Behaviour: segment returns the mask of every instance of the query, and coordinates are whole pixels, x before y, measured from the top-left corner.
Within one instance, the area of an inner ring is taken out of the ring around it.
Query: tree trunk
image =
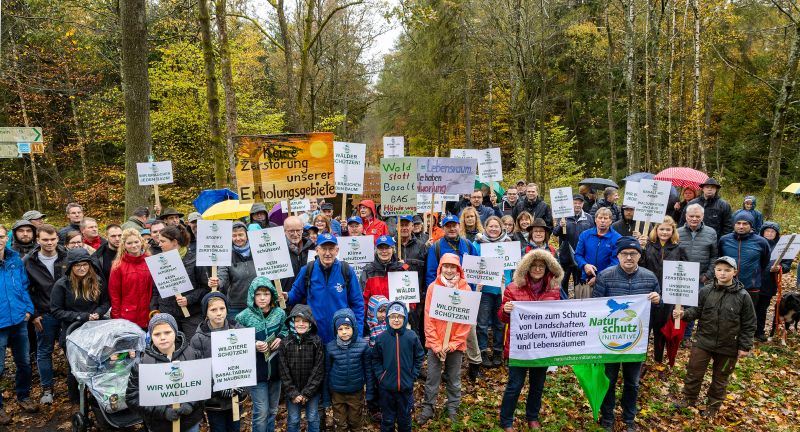
[[[614,91],[613,56],[613,41],[609,18],[608,8],[611,4],[607,4],[605,10],[605,22],[607,37],[607,61],[606,65],[607,73],[607,109],[608,135],[610,151],[611,173],[612,180],[618,178],[618,171],[616,149],[615,126],[613,109],[615,96]]]
[[[786,120],[786,114],[795,83],[800,55],[800,24],[795,23],[795,33],[782,83],[779,94],[774,107],[773,121],[770,134],[768,161],[767,183],[765,189],[765,198],[764,215],[765,219],[771,219],[779,186],[781,155],[781,148],[783,141],[784,131]]]
[[[692,6],[695,22],[693,41],[694,45],[694,62],[693,93],[693,99],[692,120],[700,162],[700,169],[705,172],[707,171],[706,154],[706,148],[702,131],[702,110],[700,96],[701,72],[701,51],[700,53],[701,21],[698,0],[692,0]]]
[[[671,14],[670,49],[670,57],[668,71],[666,79],[667,83],[666,99],[667,111],[667,157],[666,166],[673,166],[674,161],[673,156],[673,139],[672,109],[673,105],[672,96],[672,89],[674,65],[675,45],[675,38],[677,37],[676,24],[676,10],[674,2],[670,2]]]
[[[145,161],[152,150],[152,142],[149,106],[150,96],[150,88],[148,72],[148,54],[145,0],[120,0],[119,7],[121,31],[121,40],[122,72],[124,91],[126,126],[126,140],[125,163],[126,167],[125,202],[125,215],[131,214],[134,208],[148,205],[150,187],[139,186],[136,163]]]
[[[80,122],[78,118],[77,111],[74,100],[74,98],[70,97],[70,106],[72,113],[72,118],[75,129],[75,131],[79,146],[79,153],[81,161],[82,175],[84,189],[87,190],[89,186],[88,181],[88,171],[86,149],[86,142]]]
[[[634,76],[635,72],[635,36],[634,32],[635,18],[635,13],[634,0],[624,0],[625,20],[625,38],[626,60],[625,79],[627,95],[627,114],[626,137],[626,147],[629,161],[628,166],[628,175],[639,171],[640,158],[639,145],[635,137],[636,122],[637,116],[637,105]]]
[[[218,83],[215,68],[213,47],[211,36],[210,16],[208,0],[199,0],[198,5],[198,20],[200,29],[205,71],[207,106],[209,117],[210,142],[214,164],[214,176],[216,188],[222,188],[227,186],[227,177],[228,169],[219,120],[219,110],[220,104],[218,92]]]
[[[235,146],[234,137],[238,135],[238,112],[235,89],[232,74],[232,68],[227,26],[227,0],[215,0],[215,11],[217,19],[217,26],[219,38],[219,44],[222,84],[224,92],[225,102],[225,109],[226,129],[227,133],[226,146],[228,162],[228,175],[230,184],[235,188],[236,184],[236,173]]]
[[[281,39],[283,46],[286,87],[286,109],[289,132],[301,132],[303,128],[297,111],[295,87],[293,48],[288,22],[284,5],[284,0],[277,0],[273,5],[276,10]]]

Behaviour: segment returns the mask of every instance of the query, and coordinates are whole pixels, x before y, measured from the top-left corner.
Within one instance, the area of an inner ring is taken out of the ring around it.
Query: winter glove
[[[240,400],[247,394],[247,390],[244,388],[236,388],[232,390],[234,390],[235,394],[239,396]]]
[[[222,398],[223,399],[228,399],[232,398],[234,390],[232,389],[226,389],[217,392],[218,397]]]
[[[178,414],[182,416],[186,416],[192,413],[193,409],[190,403],[181,403],[179,408],[176,410]]]
[[[168,407],[165,411],[165,418],[169,421],[175,421],[179,419],[180,417],[179,413],[174,409],[172,407]]]

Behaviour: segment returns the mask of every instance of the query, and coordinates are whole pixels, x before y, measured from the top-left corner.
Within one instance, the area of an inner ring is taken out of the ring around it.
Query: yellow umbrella
[[[800,193],[800,183],[792,183],[783,190],[781,191],[784,192],[789,193],[796,194]]]
[[[225,200],[213,205],[202,214],[202,218],[205,220],[233,220],[249,216],[252,203],[242,203],[238,200]]]

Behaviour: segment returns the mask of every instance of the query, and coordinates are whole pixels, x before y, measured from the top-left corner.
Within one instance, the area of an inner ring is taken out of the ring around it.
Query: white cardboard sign
[[[487,149],[479,150],[478,153],[480,156],[478,160],[479,170],[478,168],[480,182],[487,183],[494,181],[502,181],[503,177],[500,148],[491,148]]]
[[[226,220],[197,220],[196,266],[231,266],[232,244],[232,221]]]
[[[137,172],[139,185],[157,185],[173,183],[173,176],[172,161],[161,161],[159,162],[149,162],[137,163]]]
[[[662,296],[663,302],[667,304],[679,304],[683,306],[698,306],[700,270],[700,265],[696,262],[688,262],[664,260],[663,265]]]
[[[340,237],[338,245],[339,249],[338,259],[347,262],[348,264],[365,263],[373,262],[375,253],[374,236],[371,235],[367,236]]]
[[[218,391],[232,388],[253,386],[257,385],[256,362],[255,341],[255,328],[246,328],[223,330],[211,332],[211,352],[213,383],[213,390]]]
[[[144,258],[161,297],[165,298],[173,296],[177,294],[189,291],[193,289],[186,270],[179,253],[177,249]]]
[[[384,158],[400,158],[404,157],[404,136],[383,136],[384,154]]]
[[[403,271],[401,272],[388,272],[389,297],[389,301],[401,301],[407,304],[416,303],[420,303],[420,295],[418,273],[415,271]]]
[[[477,170],[477,159],[443,158],[422,158],[416,158],[417,164],[417,192],[424,194],[469,194],[474,191],[475,177]]]
[[[639,183],[640,188],[637,197],[637,206],[635,210],[633,219],[639,221],[661,223],[665,215],[672,186],[671,182],[654,180],[642,179]]]
[[[291,208],[292,212],[305,212],[311,210],[310,200],[306,198],[298,198],[290,201]],[[280,204],[282,213],[288,213],[289,209],[287,205],[287,201],[281,201]]]
[[[363,186],[365,163],[366,144],[334,141],[334,172],[336,188],[336,193],[344,193],[361,194],[363,191]]]
[[[639,182],[634,182],[628,181],[625,185],[623,200],[623,204],[635,208],[637,207],[637,202],[640,186]]]
[[[562,187],[560,188],[554,188],[550,189],[550,193],[551,207],[554,220],[558,220],[560,219],[574,216],[573,203],[572,196],[573,196],[571,187]]]
[[[284,232],[282,227],[274,227],[247,232],[257,276],[266,276],[271,280],[277,280],[288,277],[294,276],[294,272],[291,262],[288,246]]]
[[[211,358],[187,361],[178,361],[170,363],[144,364],[139,364],[139,406],[158,406],[197,401],[210,399],[212,386],[211,367]]]
[[[782,259],[788,259],[793,260],[800,251],[800,235],[788,234],[783,234],[776,245],[773,249],[770,258],[773,261],[778,259],[783,251],[791,241],[791,244]]]
[[[434,285],[431,300],[429,307],[429,314],[433,318],[445,321],[472,325],[476,325],[480,301],[481,293],[467,290],[462,290]]]
[[[521,258],[521,246],[520,241],[512,241],[508,242],[486,243],[481,244],[480,257],[498,257],[503,259],[503,270],[515,270]],[[510,283],[512,281],[506,281],[506,283]]]
[[[462,266],[465,276],[465,278],[468,283],[499,287],[502,283],[504,264],[504,259],[499,257],[492,257],[476,256],[464,254],[462,258]]]
[[[434,212],[445,212],[446,200],[444,199],[448,195],[433,194],[435,195],[427,194],[417,194],[417,200],[416,204],[417,208],[417,213],[422,214],[431,211],[431,202],[432,196],[434,199]]]

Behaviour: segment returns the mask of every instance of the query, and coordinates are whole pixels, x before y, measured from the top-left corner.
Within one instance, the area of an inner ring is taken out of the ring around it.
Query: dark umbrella
[[[193,204],[199,213],[203,214],[209,208],[215,204],[230,199],[238,200],[239,196],[234,192],[228,189],[218,189],[216,190],[203,190],[193,202]]]
[[[619,189],[619,186],[613,180],[602,178],[585,178],[579,182],[579,185],[586,185],[590,187],[594,190],[599,190],[603,189],[607,187],[613,187]]]
[[[654,174],[645,172],[638,172],[633,174],[632,174],[622,179],[622,181],[627,182],[638,182],[643,179],[652,179],[656,176]]]
[[[686,322],[680,319],[680,326],[677,330],[675,327],[675,323],[673,319],[669,319],[660,330],[666,339],[666,345],[668,360],[670,367],[674,366],[677,353],[680,346],[680,342],[683,340],[686,327]]]

